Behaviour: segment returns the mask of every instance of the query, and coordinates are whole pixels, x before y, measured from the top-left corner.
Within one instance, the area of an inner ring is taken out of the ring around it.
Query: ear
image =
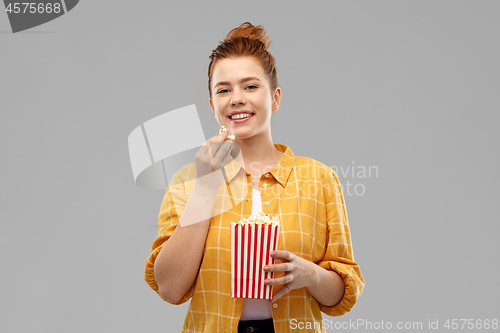
[[[273,100],[273,105],[276,104],[280,105],[282,93],[282,91],[280,87],[277,87],[274,93]],[[279,108],[276,110],[273,109],[272,112],[277,111],[281,108],[277,107]]]
[[[212,110],[215,115],[215,113],[212,99],[210,97],[209,99],[209,103],[210,107]]]

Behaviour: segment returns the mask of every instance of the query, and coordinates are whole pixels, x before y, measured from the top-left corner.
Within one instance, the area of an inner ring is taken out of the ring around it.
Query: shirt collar
[[[280,151],[284,152],[277,165],[274,166],[272,170],[270,170],[271,175],[280,183],[282,187],[285,187],[295,163],[295,156],[292,151],[287,145],[283,144],[274,144],[275,147]],[[229,161],[225,168],[226,176],[228,182],[231,182],[237,175],[242,168],[244,173],[246,172],[243,166],[236,160],[231,156]]]

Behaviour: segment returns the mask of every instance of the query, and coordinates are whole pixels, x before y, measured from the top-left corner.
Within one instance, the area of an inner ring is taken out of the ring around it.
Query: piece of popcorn
[[[223,125],[222,125],[219,131],[219,135],[220,134],[228,129]],[[228,139],[235,140],[235,136],[234,134],[230,134],[228,137]]]
[[[279,221],[278,217],[274,216],[270,217],[269,214],[263,212],[263,211],[257,212],[259,213],[254,214],[247,218],[242,219],[237,223],[244,224],[252,224],[252,223],[256,224],[275,225],[279,225]]]

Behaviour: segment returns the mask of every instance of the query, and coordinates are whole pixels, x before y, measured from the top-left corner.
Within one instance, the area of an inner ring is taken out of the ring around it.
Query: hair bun
[[[272,94],[278,88],[278,84],[276,64],[276,60],[269,50],[271,40],[264,29],[261,25],[255,26],[249,22],[245,22],[230,31],[227,35],[225,40],[219,42],[219,45],[214,49],[209,57],[210,61],[208,68],[208,88],[211,99],[213,95],[212,86],[212,77],[214,72],[215,64],[220,60],[233,57],[248,56],[252,57],[260,63],[268,79],[270,88]]]
[[[255,26],[249,22],[245,22],[236,28],[232,29],[226,36],[226,40],[235,37],[240,36],[245,37],[251,39],[256,39],[260,41],[264,44],[266,48],[269,48],[271,41],[270,37],[268,35],[265,30],[261,25]]]

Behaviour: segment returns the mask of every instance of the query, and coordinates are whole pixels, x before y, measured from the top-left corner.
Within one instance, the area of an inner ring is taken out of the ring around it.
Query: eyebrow
[[[240,80],[240,83],[242,83],[253,80],[261,81],[256,77],[245,77]],[[218,82],[214,87],[214,89],[221,85],[228,85],[232,84],[228,81],[220,81],[222,82]]]

